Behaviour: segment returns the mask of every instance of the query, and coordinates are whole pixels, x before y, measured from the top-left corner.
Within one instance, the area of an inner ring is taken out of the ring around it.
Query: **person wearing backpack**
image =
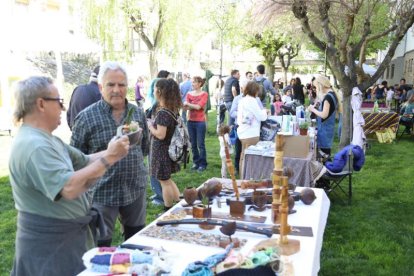
[[[171,160],[168,152],[175,129],[179,112],[182,105],[181,96],[178,84],[172,79],[161,79],[157,81],[154,92],[158,105],[157,113],[154,120],[148,119],[148,127],[150,132],[153,137],[153,141],[151,147],[151,151],[152,155],[151,160],[151,175],[161,183],[165,211],[173,206],[174,202],[178,202],[180,193],[176,184],[171,178],[171,174],[178,172],[180,168],[178,163]]]
[[[260,89],[258,95],[264,107],[265,105],[266,107],[266,97],[267,93],[271,93],[274,96],[276,92],[270,81],[265,78],[265,67],[262,63],[257,66],[258,77],[257,75],[254,80],[258,85],[259,83]]]
[[[205,145],[206,123],[206,116],[204,111],[207,103],[208,97],[208,93],[201,90],[206,80],[198,76],[193,77],[192,85],[194,90],[189,92],[186,97],[186,101],[184,103],[184,108],[188,110],[188,120],[187,125],[192,149],[193,161],[193,165],[191,169],[199,172],[203,172],[207,166],[207,158]]]

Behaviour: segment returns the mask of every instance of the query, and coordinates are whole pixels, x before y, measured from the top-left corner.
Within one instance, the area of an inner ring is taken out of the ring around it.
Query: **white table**
[[[330,206],[330,202],[323,189],[314,189],[317,199],[310,205],[305,205],[300,201],[296,201],[294,209],[298,211],[288,216],[288,223],[292,226],[307,226],[312,227],[313,233],[313,237],[289,236],[289,238],[299,240],[300,242],[300,251],[297,253],[288,257],[288,260],[292,262],[295,274],[300,276],[309,275],[317,275],[320,268],[320,253],[322,246],[324,231]],[[168,251],[177,252],[177,260],[174,264],[172,275],[181,275],[181,273],[186,267],[188,263],[204,259],[209,256],[218,253],[223,252],[223,249],[203,246],[168,240],[147,237],[140,234],[147,228],[156,224],[156,220],[144,229],[125,242],[129,243],[157,247],[161,247]],[[241,253],[246,254],[259,242],[268,238],[265,236],[241,231],[237,231],[233,236],[242,239],[247,239],[245,246],[241,249]],[[179,225],[176,229],[205,232],[213,234],[221,234],[218,226],[213,230],[202,230],[196,225]],[[270,213],[270,209],[264,212],[248,211],[244,214],[263,216],[267,216],[266,224],[271,224]],[[228,212],[229,208],[226,204],[222,204],[220,210],[216,203],[212,203],[213,211]],[[78,275],[84,276],[89,275],[100,275],[89,271],[85,271]],[[171,209],[182,208],[181,203],[179,203]],[[279,236],[275,234],[271,238],[276,238]],[[299,191],[304,188],[296,188]],[[173,226],[164,226],[168,228]]]

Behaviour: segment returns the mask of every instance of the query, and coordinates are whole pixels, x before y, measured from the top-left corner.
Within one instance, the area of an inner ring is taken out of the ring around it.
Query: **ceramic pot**
[[[183,195],[184,199],[187,203],[188,205],[192,205],[198,197],[198,192],[196,188],[192,187],[186,187],[184,191],[183,190]]]
[[[262,191],[254,191],[252,197],[252,201],[254,205],[260,209],[262,209],[267,203],[267,197],[266,192]]]
[[[303,136],[307,136],[307,129],[299,129],[300,135]]]

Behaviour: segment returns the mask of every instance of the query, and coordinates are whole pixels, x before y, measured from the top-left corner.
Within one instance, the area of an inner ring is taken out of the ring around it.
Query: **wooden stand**
[[[280,236],[277,243],[281,250],[281,255],[290,255],[294,254],[300,250],[300,242],[297,240],[288,239],[287,235],[291,232],[291,228],[288,224],[288,215],[289,211],[288,202],[289,195],[288,190],[288,177],[283,175],[283,146],[284,148],[283,136],[277,134],[276,139],[276,149],[274,162],[273,181],[273,187],[272,218],[273,223],[280,223]]]
[[[229,150],[226,142],[224,136],[222,136],[223,140],[224,140],[226,159],[226,163],[229,174],[231,178],[232,182],[233,189],[236,197],[229,200],[230,211],[230,215],[232,216],[239,217],[244,215],[246,207],[245,199],[240,199],[240,197],[236,181],[234,167],[231,159],[230,156]]]

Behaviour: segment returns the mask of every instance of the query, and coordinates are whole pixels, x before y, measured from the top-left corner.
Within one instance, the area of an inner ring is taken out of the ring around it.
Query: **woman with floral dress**
[[[172,161],[169,157],[168,151],[175,128],[179,114],[179,111],[182,105],[180,92],[178,84],[172,79],[161,79],[157,81],[155,89],[155,96],[158,103],[157,113],[154,120],[149,120],[148,124],[150,132],[154,138],[152,145],[151,171],[151,175],[157,179],[158,179],[162,187],[162,192],[165,208],[168,209],[173,206],[174,201],[179,201],[179,197],[180,193],[176,184],[171,178],[171,174],[179,171],[179,164]]]

